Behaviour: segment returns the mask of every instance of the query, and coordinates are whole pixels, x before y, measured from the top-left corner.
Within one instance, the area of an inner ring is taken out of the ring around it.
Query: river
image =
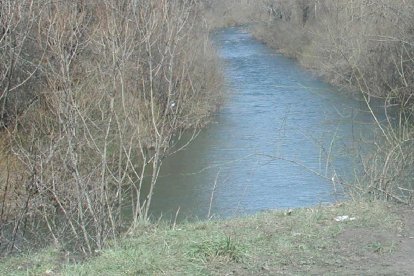
[[[179,219],[198,218],[202,219],[208,216],[227,217],[249,214],[268,209],[303,207],[333,202],[343,197],[340,181],[351,181],[359,162],[356,153],[365,146],[361,141],[370,138],[373,120],[364,102],[356,100],[348,93],[342,92],[316,78],[293,61],[279,54],[254,38],[245,28],[227,28],[216,33],[214,39],[219,55],[223,62],[226,85],[229,95],[227,100],[210,125],[185,149],[164,160],[154,196],[151,212],[154,217],[172,218],[179,209]]]

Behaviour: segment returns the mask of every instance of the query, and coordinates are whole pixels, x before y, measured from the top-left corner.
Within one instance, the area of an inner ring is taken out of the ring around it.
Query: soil
[[[398,209],[399,215],[401,218],[401,226],[399,229],[398,233],[376,233],[365,231],[361,231],[353,230],[354,233],[345,233],[342,238],[343,242],[348,243],[352,243],[352,240],[356,237],[360,240],[371,240],[385,244],[391,244],[394,248],[390,248],[391,252],[388,254],[385,252],[379,252],[374,255],[370,254],[362,255],[360,259],[353,262],[353,263],[346,267],[350,273],[369,275],[414,275],[414,209],[406,207],[402,209]]]
[[[383,231],[379,232],[374,229],[348,229],[339,236],[338,248],[336,248],[334,253],[340,256],[344,257],[345,262],[343,262],[337,267],[330,266],[325,268],[321,267],[316,267],[305,273],[307,275],[395,275],[414,275],[414,208],[404,207],[395,210],[401,218],[400,225],[397,226],[398,232],[387,232]]]

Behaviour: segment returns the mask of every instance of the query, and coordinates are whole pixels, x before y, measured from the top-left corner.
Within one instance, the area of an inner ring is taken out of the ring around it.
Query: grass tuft
[[[246,255],[244,247],[229,236],[224,237],[220,237],[214,240],[205,240],[201,242],[195,243],[192,247],[190,252],[190,256],[195,258],[200,257],[206,262],[211,261],[209,260],[220,258],[224,261],[230,261],[238,263],[242,262],[244,256]]]

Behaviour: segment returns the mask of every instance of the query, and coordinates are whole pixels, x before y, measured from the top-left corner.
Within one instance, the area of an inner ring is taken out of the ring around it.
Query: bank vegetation
[[[206,123],[221,101],[221,77],[215,52],[209,40],[209,28],[203,19],[202,2],[189,0],[178,1],[160,0],[101,0],[52,1],[46,0],[0,0],[0,249],[2,253],[23,250],[26,245],[34,246],[52,242],[59,248],[71,248],[90,255],[102,248],[108,240],[116,241],[120,233],[148,220],[151,199],[162,162],[184,130],[189,130],[196,134],[198,128]]]

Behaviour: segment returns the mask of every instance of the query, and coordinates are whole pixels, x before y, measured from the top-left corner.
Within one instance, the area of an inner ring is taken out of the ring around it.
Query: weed
[[[195,257],[201,257],[205,261],[207,261],[218,258],[223,258],[237,263],[242,262],[243,258],[245,255],[245,251],[244,247],[240,244],[236,242],[230,236],[226,236],[218,239],[209,240],[205,240],[192,246],[190,256]]]
[[[376,241],[368,244],[368,247],[369,251],[379,254],[385,254],[394,252],[396,250],[396,246],[395,243],[392,242],[390,243],[378,241]]]

